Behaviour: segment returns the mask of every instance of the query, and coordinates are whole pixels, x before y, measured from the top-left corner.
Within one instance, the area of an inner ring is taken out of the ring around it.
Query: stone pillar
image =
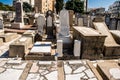
[[[79,18],[78,21],[78,26],[83,26],[83,18]]]
[[[81,41],[77,40],[75,40],[74,43],[74,56],[76,57],[80,57],[81,53]]]
[[[3,30],[4,29],[3,22],[0,18],[0,30]]]
[[[120,20],[118,20],[117,29],[118,30],[120,30]]]
[[[63,41],[61,40],[57,40],[57,51],[56,52],[58,53],[58,57],[62,57],[63,55]]]

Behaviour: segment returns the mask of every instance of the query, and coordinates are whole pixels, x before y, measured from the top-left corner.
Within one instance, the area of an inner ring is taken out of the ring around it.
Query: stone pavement
[[[0,80],[98,80],[94,73],[93,73],[89,67],[86,63],[86,60],[67,61],[57,61],[59,62],[53,61],[25,61],[18,59],[18,60],[11,58],[0,58]]]

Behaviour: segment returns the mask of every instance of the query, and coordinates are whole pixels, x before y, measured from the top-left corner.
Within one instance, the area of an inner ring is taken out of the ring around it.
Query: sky
[[[88,0],[88,8],[92,8],[105,7],[106,9],[107,10],[110,5],[114,3],[113,2],[117,1],[115,0]],[[4,2],[2,3],[12,5],[12,1],[14,0],[0,0],[0,2]],[[66,1],[68,0],[63,0]]]

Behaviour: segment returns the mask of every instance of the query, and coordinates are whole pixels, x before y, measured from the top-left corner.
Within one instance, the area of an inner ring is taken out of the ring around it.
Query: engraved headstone
[[[69,34],[69,27],[70,29],[69,22],[69,12],[66,10],[64,9],[60,11],[60,35],[64,36],[68,36]]]
[[[45,17],[43,15],[39,15],[37,19],[38,32],[41,36],[42,34],[43,36],[44,32],[45,21]]]
[[[3,22],[0,18],[0,30],[3,30],[4,28]]]
[[[53,33],[53,12],[50,10],[48,10],[46,16],[46,22],[47,28],[46,29],[47,35],[51,35],[52,37]]]

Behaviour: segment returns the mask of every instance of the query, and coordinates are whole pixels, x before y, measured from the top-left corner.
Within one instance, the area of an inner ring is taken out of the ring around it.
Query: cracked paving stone
[[[89,78],[94,78],[95,76],[91,70],[89,69],[87,70],[85,70],[85,72]]]
[[[20,60],[10,60],[6,63],[8,64],[13,65],[19,65],[23,62]]]
[[[66,79],[64,80],[80,80],[80,77],[81,79],[84,75],[85,77],[85,73],[80,73],[82,74],[74,74],[66,75]]]
[[[36,73],[38,71],[39,67],[38,68],[37,63],[33,63],[33,64],[30,70],[31,73]]]
[[[19,80],[20,75],[22,74],[23,70],[10,69],[7,69],[7,70],[0,74],[0,80]]]
[[[16,65],[11,68],[20,69],[24,69],[27,63],[24,63],[20,65]]]
[[[4,60],[0,62],[0,67],[1,67],[5,65],[7,61],[4,61]]]
[[[39,80],[40,79],[40,75],[38,74],[29,74],[26,80]]]
[[[83,66],[81,67],[80,67],[74,71],[72,72],[75,73],[79,73],[83,72],[86,68],[87,67]]]
[[[0,73],[3,73],[5,70],[5,68],[0,68]]]
[[[66,74],[71,74],[72,72],[72,68],[69,66],[68,65],[64,65],[64,70]]]
[[[55,71],[51,72],[48,74],[44,76],[49,80],[58,80],[58,71]]]

